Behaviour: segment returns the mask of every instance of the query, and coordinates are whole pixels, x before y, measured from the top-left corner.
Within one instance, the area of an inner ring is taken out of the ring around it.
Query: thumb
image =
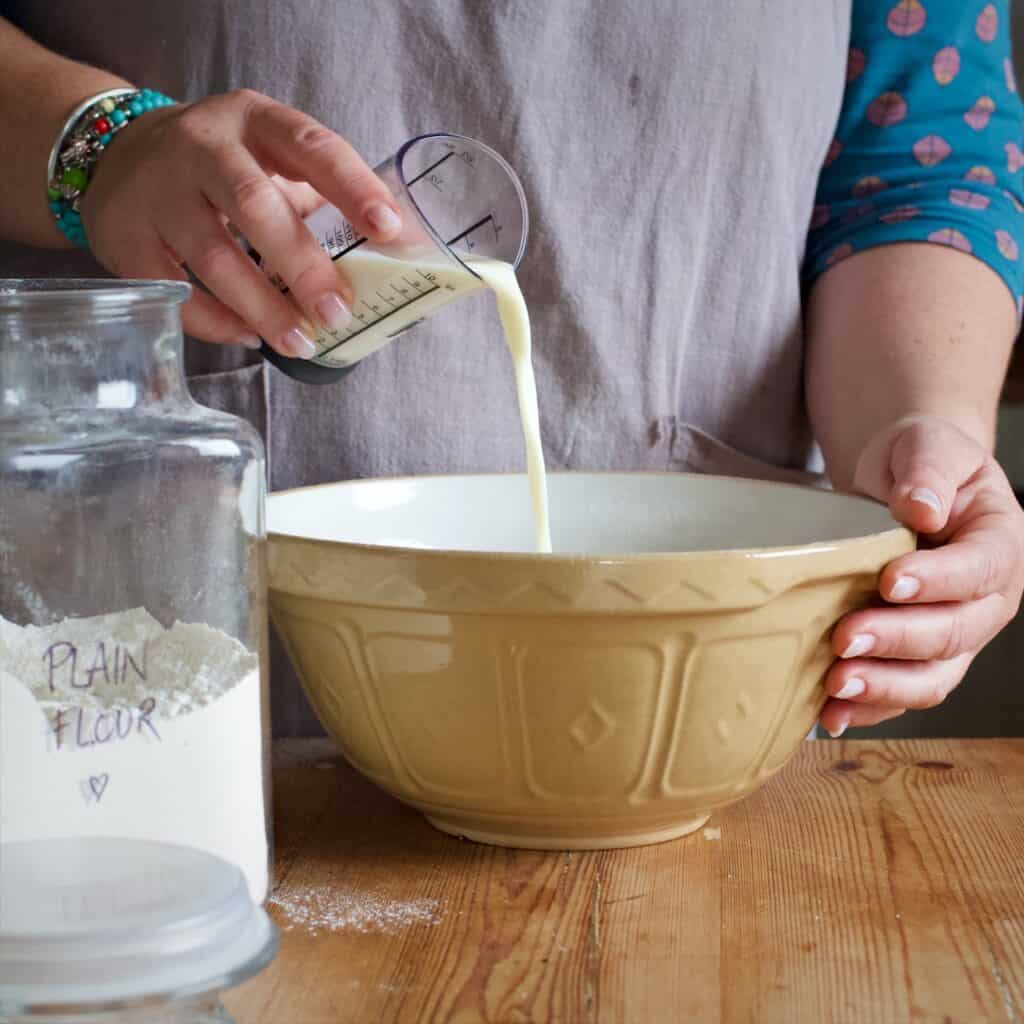
[[[890,510],[895,518],[917,532],[927,534],[937,533],[946,526],[958,491],[984,464],[986,453],[982,446],[954,425],[934,418],[919,418],[905,424],[893,439],[889,462],[892,483],[887,498]]]

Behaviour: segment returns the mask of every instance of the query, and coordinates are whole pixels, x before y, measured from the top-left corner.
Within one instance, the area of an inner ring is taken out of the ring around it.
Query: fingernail
[[[942,509],[942,505],[938,496],[931,490],[927,488],[916,488],[911,491],[909,496],[912,501],[926,505],[941,515]]]
[[[899,601],[914,598],[920,591],[921,585],[919,580],[911,576],[900,576],[896,580],[890,590],[890,599]]]
[[[304,359],[312,358],[316,353],[316,346],[309,336],[302,330],[296,327],[291,329],[283,336],[282,345],[286,350],[296,357]]]
[[[246,333],[239,335],[236,339],[237,343],[249,349],[256,350],[261,348],[263,343],[261,339],[256,335],[251,333]]]
[[[829,728],[828,731],[830,735],[833,739],[839,739],[845,732],[849,725],[849,718],[844,717],[840,719],[839,723],[833,728]]]
[[[864,693],[866,689],[866,684],[864,680],[860,678],[854,677],[847,680],[843,687],[834,695],[836,699],[846,700],[854,698]]]
[[[350,322],[352,318],[351,313],[340,295],[334,292],[323,295],[315,304],[316,310],[324,325],[330,329],[338,329]]]
[[[862,634],[854,636],[847,648],[840,656],[844,659],[850,659],[858,657],[868,653],[875,646],[875,637],[868,634]]]
[[[391,207],[382,202],[376,202],[366,208],[365,215],[372,228],[380,235],[387,238],[397,234],[401,229],[401,220]]]

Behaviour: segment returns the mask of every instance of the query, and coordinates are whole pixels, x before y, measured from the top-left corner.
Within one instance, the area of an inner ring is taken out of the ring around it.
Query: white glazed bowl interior
[[[555,473],[548,478],[554,551],[570,555],[666,553],[780,548],[819,545],[883,533],[896,527],[887,509],[866,499],[790,485],[722,477],[650,473]],[[459,551],[533,553],[534,535],[528,482],[523,475],[469,475],[365,480],[274,494],[269,504],[269,528],[272,533],[350,544]]]

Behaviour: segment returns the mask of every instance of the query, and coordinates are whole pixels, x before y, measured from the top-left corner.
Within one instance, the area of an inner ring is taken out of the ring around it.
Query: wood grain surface
[[[274,964],[225,999],[239,1024],[342,1024],[346,1022],[801,1022],[1024,1021],[1024,740],[812,741],[780,775],[748,800],[713,817],[707,830],[665,845],[635,850],[568,854],[492,849],[445,837],[357,776],[323,740],[286,740],[275,750],[276,888],[270,911],[282,930],[282,947]]]

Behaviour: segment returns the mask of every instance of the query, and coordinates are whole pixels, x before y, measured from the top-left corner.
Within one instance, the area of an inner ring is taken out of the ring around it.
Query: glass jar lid
[[[15,1014],[44,1008],[51,1013],[66,1009],[83,1012],[214,992],[238,983],[261,970],[277,952],[278,933],[263,909],[253,903],[240,868],[202,851],[164,843],[110,838],[84,837],[0,843],[0,1013]]]

